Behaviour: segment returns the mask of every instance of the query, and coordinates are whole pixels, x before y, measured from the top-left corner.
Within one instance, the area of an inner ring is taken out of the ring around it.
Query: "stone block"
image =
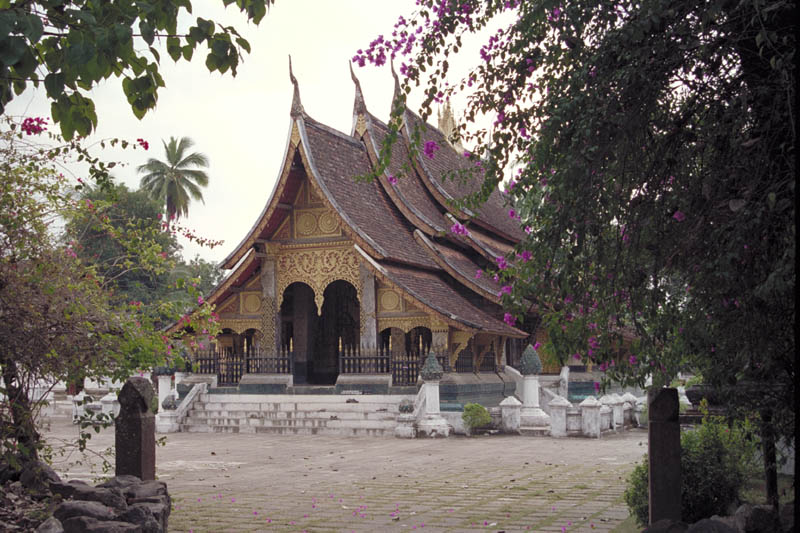
[[[105,521],[114,519],[115,514],[111,508],[99,502],[93,501],[78,501],[70,500],[61,503],[54,511],[53,515],[64,525],[64,529],[67,530],[66,521],[71,518],[76,517],[87,517]]]

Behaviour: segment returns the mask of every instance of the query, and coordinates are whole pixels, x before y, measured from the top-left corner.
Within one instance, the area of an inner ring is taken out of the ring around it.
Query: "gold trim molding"
[[[261,333],[262,324],[260,318],[246,319],[236,319],[220,318],[220,327],[224,329],[230,329],[236,333],[240,334],[249,329],[254,329]]]
[[[425,327],[431,330],[431,320],[429,316],[415,316],[413,317],[385,317],[377,319],[378,331],[379,333],[388,328],[398,328],[407,333],[416,327]]]

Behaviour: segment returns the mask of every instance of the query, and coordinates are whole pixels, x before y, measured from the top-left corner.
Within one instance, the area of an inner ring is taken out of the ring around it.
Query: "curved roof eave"
[[[475,292],[495,303],[500,303],[500,299],[497,293],[493,293],[475,282],[468,276],[447,260],[436,248],[433,242],[421,232],[415,232],[414,237],[430,254],[434,261],[444,270],[463,285],[468,287]]]

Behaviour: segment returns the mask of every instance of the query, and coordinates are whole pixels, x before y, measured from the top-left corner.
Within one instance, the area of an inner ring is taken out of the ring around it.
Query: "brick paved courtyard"
[[[411,440],[322,436],[306,437],[257,435],[193,434],[168,434],[166,445],[157,449],[157,477],[167,482],[174,504],[169,530],[184,532],[312,531],[317,532],[360,531],[515,531],[612,531],[629,515],[622,498],[627,475],[646,450],[646,432],[636,430],[595,440],[506,436],[458,437],[445,440]],[[77,434],[77,429],[67,421],[55,419],[47,435],[51,442]],[[92,438],[89,448],[99,451],[113,444],[113,427]],[[71,467],[67,479],[93,480],[88,464]],[[56,457],[55,469],[63,474],[69,462]]]

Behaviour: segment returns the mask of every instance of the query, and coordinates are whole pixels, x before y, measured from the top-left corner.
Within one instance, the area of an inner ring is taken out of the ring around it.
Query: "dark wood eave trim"
[[[285,209],[284,204],[278,201],[288,181],[292,162],[297,147],[291,144],[292,132],[295,127],[295,119],[290,119],[289,132],[287,136],[282,166],[270,196],[258,218],[246,235],[230,254],[220,263],[220,268],[227,269],[233,268],[236,264],[254,244],[276,209]]]
[[[379,181],[384,190],[398,209],[413,225],[431,236],[446,233],[446,228],[440,227],[431,221],[415,207],[411,203],[406,200],[405,195],[388,181],[388,174],[386,170],[379,177]],[[366,130],[366,136],[370,137],[365,143],[370,161],[374,169],[377,163],[379,150],[377,144],[372,118],[369,114],[365,114]],[[414,175],[407,179],[417,179]]]
[[[482,286],[474,282],[473,279],[462,272],[448,261],[439,251],[434,243],[421,232],[415,231],[414,237],[417,241],[430,255],[433,260],[444,270],[450,275],[464,285],[493,303],[501,304],[501,300],[498,295],[487,290]]]
[[[456,317],[432,303],[414,291],[395,281],[387,271],[364,251],[356,245],[354,247],[364,260],[362,263],[379,279],[386,284],[391,286],[407,297],[417,302],[430,312],[449,325],[472,334],[479,333],[484,333],[508,337],[516,337],[523,338],[528,336],[528,334],[516,328],[509,326],[510,329],[516,331],[518,335],[510,335],[508,331],[496,331],[484,328],[478,324],[472,323],[465,319]]]
[[[466,331],[472,334],[482,331],[478,325],[474,324],[470,325],[466,324],[459,320],[431,305],[404,286],[395,281],[385,269],[357,245],[354,245],[355,249],[363,259],[362,263],[381,281],[395,289],[407,298],[417,302],[430,313],[449,325],[457,329]]]
[[[471,235],[464,237],[454,235],[446,228],[442,228],[430,221],[428,217],[420,212],[409,202],[402,193],[388,182],[388,177],[385,172],[379,180],[384,189],[403,215],[415,226],[431,236],[439,236],[458,245],[467,245],[490,261],[494,261],[497,255],[487,248],[483,242]],[[366,143],[371,163],[375,167],[378,157],[378,150],[374,132],[374,118],[367,113],[364,118],[367,125],[367,132],[370,137],[370,143]],[[414,175],[407,178],[423,181],[416,163],[412,160]],[[443,217],[454,222],[458,221],[450,212],[444,212]],[[423,187],[430,192],[429,187],[423,182]],[[439,204],[445,206],[442,202],[435,199]],[[403,140],[407,142],[406,138],[402,136]]]
[[[423,181],[434,196],[445,209],[451,212],[460,220],[469,220],[501,238],[510,242],[512,246],[519,240],[507,234],[499,228],[486,221],[481,218],[480,214],[467,209],[459,209],[452,204],[455,200],[432,175],[420,153],[418,152],[413,162],[421,176],[424,176]],[[413,115],[406,105],[403,114],[403,125],[402,132],[407,142],[411,145],[411,136],[409,115]],[[421,123],[424,127],[433,129],[444,135],[438,128],[422,121],[421,117],[415,116],[416,120]]]

